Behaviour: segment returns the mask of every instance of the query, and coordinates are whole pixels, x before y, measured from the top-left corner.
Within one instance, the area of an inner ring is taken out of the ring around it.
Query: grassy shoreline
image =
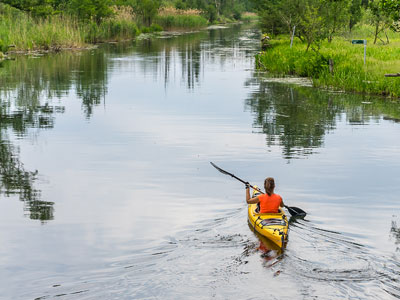
[[[99,42],[118,41],[135,38],[140,32],[135,22],[126,18],[119,16],[107,19],[98,24],[94,22],[82,23],[73,17],[65,15],[56,15],[41,19],[33,18],[27,14],[6,5],[0,4],[0,52],[7,53],[5,52],[56,51],[64,49],[78,49],[91,48],[95,44]]]
[[[65,50],[82,50],[95,48],[98,43],[117,42],[133,40],[142,33],[150,33],[162,31],[190,31],[205,28],[210,25],[238,22],[222,16],[211,24],[205,17],[202,11],[195,9],[177,9],[173,7],[165,7],[160,10],[149,27],[143,26],[135,13],[130,7],[118,6],[112,6],[113,15],[99,22],[89,21],[83,22],[71,15],[51,15],[44,18],[32,17],[27,13],[0,2],[0,61],[10,58],[9,54],[47,53]],[[258,20],[256,13],[243,12],[241,16],[241,21],[246,23]]]
[[[111,15],[96,22],[91,19],[84,21],[70,14],[50,14],[45,17],[34,17],[28,13],[0,2],[0,60],[7,58],[7,54],[14,53],[47,52],[76,49],[76,50],[93,48],[97,43],[126,41],[134,39],[142,33],[149,33],[161,31],[181,30],[197,30],[215,24],[235,22],[233,20],[221,15],[219,19],[210,23],[206,17],[205,12],[197,9],[178,9],[172,6],[160,8],[151,22],[144,22],[140,16],[129,6],[111,6]],[[245,12],[241,14],[243,22],[249,22],[254,21],[258,18],[255,13]],[[143,23],[149,24],[147,28]]]
[[[287,36],[271,41],[271,47],[256,56],[257,69],[268,71],[275,76],[290,75],[294,75],[302,77],[308,77],[312,79],[314,86],[349,92],[396,97],[400,97],[400,77],[396,78],[385,77],[385,74],[400,72],[400,52],[397,50],[400,46],[400,38],[396,36],[392,37],[390,44],[385,45],[379,44],[373,45],[373,41],[371,37],[367,39],[367,54],[366,65],[364,65],[364,45],[351,45],[351,37],[342,37],[334,39],[330,44],[326,41],[322,43],[319,52],[311,51],[313,50],[306,51],[306,45],[297,40],[294,44],[292,49],[290,49],[290,38]],[[329,67],[329,60],[333,61],[333,66]]]

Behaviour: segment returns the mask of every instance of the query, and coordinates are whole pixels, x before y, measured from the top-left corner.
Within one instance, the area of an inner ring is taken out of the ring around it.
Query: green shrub
[[[144,26],[140,28],[141,33],[150,33],[159,32],[163,30],[163,29],[160,25],[156,24],[152,24],[151,26],[147,27]]]
[[[159,32],[163,31],[162,25],[161,27],[159,24],[152,24],[150,27],[151,32]]]
[[[2,40],[0,38],[0,58],[1,58],[3,53],[6,52],[7,52],[8,48],[9,48],[7,44]]]

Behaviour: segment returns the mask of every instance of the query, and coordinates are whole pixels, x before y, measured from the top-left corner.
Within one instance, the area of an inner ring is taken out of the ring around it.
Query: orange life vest
[[[258,197],[260,201],[260,213],[277,213],[279,212],[279,208],[282,202],[282,200],[281,196],[277,194],[273,194],[270,196],[267,194],[260,194],[262,195],[258,195]]]

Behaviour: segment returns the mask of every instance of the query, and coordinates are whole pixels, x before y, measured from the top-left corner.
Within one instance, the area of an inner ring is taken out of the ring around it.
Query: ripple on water
[[[168,237],[152,247],[145,247],[114,259],[100,271],[82,274],[77,281],[54,283],[40,299],[50,299],[62,296],[69,299],[108,299],[112,298],[137,299],[176,299],[185,294],[185,299],[225,299],[229,298],[256,299],[264,298],[277,299],[400,299],[399,277],[400,271],[400,264],[397,257],[377,256],[373,249],[362,245],[359,238],[354,238],[350,234],[326,230],[307,220],[298,220],[291,223],[288,247],[283,253],[275,249],[245,226],[247,210],[243,208],[225,212],[225,217],[203,221],[188,229],[172,237]]]
[[[386,294],[400,299],[399,277],[400,271],[400,264],[395,260],[391,259],[386,256],[376,254],[372,248],[364,246],[347,234],[325,230],[314,226],[311,222],[299,221],[291,225],[291,243],[302,246],[298,248],[290,247],[285,253],[286,257],[284,263],[290,266],[290,272],[294,273],[301,281],[312,282],[316,285],[320,284],[329,286],[338,292],[335,298],[340,298],[338,295],[345,297],[351,296],[361,299],[368,299],[376,297],[382,300],[382,290],[388,293]]]

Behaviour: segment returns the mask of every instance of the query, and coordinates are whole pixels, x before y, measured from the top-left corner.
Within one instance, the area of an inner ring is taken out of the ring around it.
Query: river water
[[[18,56],[15,61],[4,62],[0,70],[0,164],[1,191],[0,230],[0,299],[352,299],[400,299],[400,104],[396,101],[325,91],[298,84],[297,80],[276,80],[254,70],[254,56],[259,50],[259,32],[250,26],[235,25],[227,28],[215,28],[187,34],[169,34],[154,38],[145,37],[129,43],[104,45],[94,50],[43,55]],[[244,188],[241,183],[218,172],[210,165],[210,161],[254,184],[262,185],[265,176],[275,176],[277,188],[287,205],[300,207],[308,213],[304,220],[291,220],[288,245],[283,253],[272,248],[248,227]]]

